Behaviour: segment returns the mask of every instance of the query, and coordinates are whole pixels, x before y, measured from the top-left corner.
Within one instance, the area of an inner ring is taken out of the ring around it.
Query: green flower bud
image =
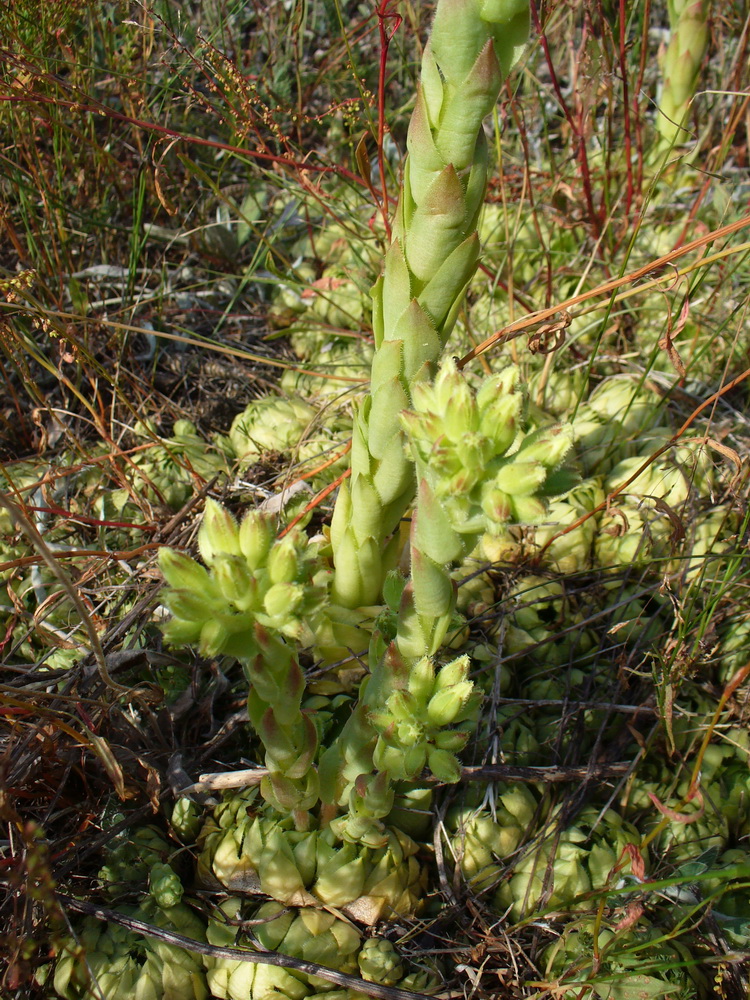
[[[287,582],[273,584],[266,593],[262,603],[272,623],[277,622],[277,627],[282,627],[289,618],[297,613],[304,601],[305,595],[304,587],[299,584]]]
[[[205,594],[214,594],[216,589],[211,582],[208,572],[194,560],[176,550],[161,547],[158,554],[159,567],[168,584],[175,589]]]
[[[160,908],[165,909],[172,907],[181,902],[184,889],[180,880],[169,864],[156,863],[151,869],[149,876],[149,889],[150,893],[156,901]]]
[[[467,681],[470,668],[470,658],[465,654],[456,658],[443,666],[437,674],[434,687],[434,694],[463,683]]]
[[[260,511],[250,510],[245,516],[240,524],[239,533],[240,550],[252,572],[264,565],[274,539],[275,533],[271,516]]]
[[[456,721],[467,703],[469,698],[473,691],[473,683],[469,680],[438,691],[431,699],[427,707],[427,715],[429,723],[434,726],[446,726]]]
[[[269,578],[272,584],[290,583],[294,581],[299,571],[298,559],[295,550],[294,540],[291,536],[287,536],[273,545],[268,557],[267,566]]]
[[[372,938],[365,941],[359,953],[358,960],[361,977],[366,981],[380,983],[386,985],[396,985],[403,976],[405,970],[400,956],[391,942],[382,938]]]
[[[213,576],[225,600],[241,611],[247,611],[255,603],[257,591],[257,583],[250,573],[243,556],[234,556],[222,555],[214,559],[212,568]],[[197,595],[201,592],[197,590],[193,592]]]
[[[235,520],[227,510],[213,500],[207,499],[205,506],[203,520],[198,533],[198,545],[201,556],[207,565],[212,566],[216,557],[223,554],[230,555],[240,555],[239,536],[238,528]]]

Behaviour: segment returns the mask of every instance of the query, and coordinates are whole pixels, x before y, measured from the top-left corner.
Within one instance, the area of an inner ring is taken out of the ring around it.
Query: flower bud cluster
[[[406,684],[391,692],[382,707],[371,710],[370,719],[378,734],[373,760],[378,771],[387,771],[394,779],[416,779],[426,766],[439,781],[452,782],[459,781],[461,770],[456,753],[463,749],[474,729],[481,696],[468,677],[470,664],[468,656],[464,655],[444,665],[438,672],[431,657],[424,657],[410,667]]]
[[[550,474],[559,468],[571,446],[570,429],[560,426],[543,428],[529,434],[523,434],[523,398],[519,385],[519,372],[515,367],[487,378],[475,394],[452,360],[443,364],[433,384],[423,382],[415,385],[412,396],[412,410],[402,414],[401,419],[415,458],[418,474],[428,481],[435,499],[439,500],[454,531],[462,535],[475,536],[491,526],[501,526],[509,521],[536,522],[546,513],[542,497],[555,493],[556,483]]]
[[[399,618],[397,643],[400,654],[411,659],[435,653],[440,647],[452,623],[456,592],[450,575],[451,565],[468,556],[483,532],[502,529],[511,520],[538,521],[545,511],[545,497],[568,490],[573,484],[569,474],[558,470],[571,445],[570,430],[556,425],[524,435],[522,427],[522,397],[518,387],[518,371],[514,368],[487,379],[475,394],[452,360],[443,365],[433,384],[422,382],[413,388],[413,410],[401,413],[401,422],[414,454],[418,481],[417,506],[411,525],[411,581],[404,591]]]
[[[225,654],[246,661],[259,653],[258,628],[272,630],[288,639],[309,645],[314,641],[309,626],[325,605],[327,572],[322,568],[316,545],[309,543],[303,532],[291,530],[283,539],[275,539],[274,516],[253,510],[249,511],[239,525],[227,510],[212,500],[208,500],[198,538],[199,550],[205,566],[175,550],[164,548],[159,553],[160,568],[169,586],[162,599],[174,616],[164,629],[167,640],[177,645],[196,643],[205,656]]]
[[[251,686],[248,697],[248,715],[264,746],[269,773],[262,783],[263,794],[277,809],[302,813],[318,802],[318,781],[313,767],[318,747],[318,732],[309,714],[300,709],[306,680],[289,639],[308,646],[315,642],[311,627],[321,617],[325,603],[327,570],[321,566],[317,547],[300,531],[291,531],[282,539],[276,539],[271,516],[255,511],[249,512],[239,526],[229,512],[209,499],[198,538],[199,549],[207,568],[174,550],[162,549],[159,563],[169,586],[163,600],[174,616],[165,629],[167,640],[177,643],[198,642],[204,655],[228,654],[241,660]]]

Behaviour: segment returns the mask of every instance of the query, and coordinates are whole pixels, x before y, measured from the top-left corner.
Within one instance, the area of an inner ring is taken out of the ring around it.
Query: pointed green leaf
[[[389,340],[400,339],[393,334],[398,318],[409,306],[412,299],[410,275],[400,242],[394,239],[385,257],[382,282],[383,324],[383,336]]]
[[[418,299],[419,303],[431,318],[438,330],[446,319],[457,298],[462,297],[464,288],[474,275],[479,258],[480,246],[478,234],[474,232],[457,247],[440,266],[421,292]]]
[[[440,125],[435,138],[436,147],[444,162],[453,164],[457,171],[462,171],[472,163],[479,130],[483,120],[495,104],[502,82],[502,75],[493,42],[488,39],[466,77],[461,82],[460,87],[443,106]]]
[[[404,241],[407,262],[412,272],[420,282],[425,283],[434,275],[440,265],[465,238],[465,222],[466,212],[463,187],[453,167],[449,165],[438,176],[428,190],[421,204],[416,207]]]

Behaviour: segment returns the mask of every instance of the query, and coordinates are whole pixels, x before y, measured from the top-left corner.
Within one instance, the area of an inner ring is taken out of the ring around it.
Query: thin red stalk
[[[37,512],[52,514],[77,523],[94,526],[132,528],[142,531],[156,531],[158,526],[151,524],[139,524],[131,522],[98,519],[83,514],[73,513],[55,505],[42,506],[26,505],[25,509]]]
[[[623,92],[624,122],[624,143],[627,178],[625,207],[626,215],[629,218],[634,196],[634,187],[632,163],[632,150],[631,119],[629,99],[628,74],[625,39],[626,7],[625,0],[620,0],[619,7],[619,55]]]
[[[281,531],[278,537],[283,538],[304,517],[318,506],[323,500],[337,489],[343,481],[351,476],[351,467],[343,473],[333,482],[319,491],[300,513]]]
[[[642,191],[644,172],[644,161],[642,129],[638,103],[638,96],[642,91],[648,48],[648,28],[650,21],[651,0],[645,0],[643,16],[643,26],[641,38],[641,47],[638,74],[633,96],[633,108],[636,127],[636,142],[638,153],[638,171],[636,181],[636,188],[638,192]]]
[[[0,101],[24,104],[42,103],[65,108],[73,111],[98,115],[127,123],[143,130],[178,139],[193,145],[213,148],[251,158],[272,162],[298,170],[320,173],[335,173],[362,186],[367,186],[365,180],[354,172],[342,167],[319,166],[287,157],[252,150],[213,140],[192,136],[165,126],[135,118],[101,104],[89,104],[85,105],[75,101],[66,101],[46,97],[40,94],[21,95],[19,96],[2,94]]]
[[[381,0],[377,9],[378,27],[380,42],[380,55],[378,85],[378,166],[381,184],[382,198],[381,205],[384,225],[389,243],[391,239],[390,211],[387,180],[385,168],[384,145],[386,127],[385,116],[385,86],[387,66],[387,57],[390,43],[402,22],[402,17],[397,12],[387,10],[391,0]],[[389,34],[386,25],[387,19],[395,22]]]
[[[564,98],[559,84],[546,37],[541,25],[536,5],[532,2],[531,10],[535,28],[544,52],[554,90],[561,108],[570,127],[577,140],[578,159],[584,191],[584,195],[595,236],[599,237],[601,230],[601,220],[594,206],[590,171],[587,154],[583,126],[583,109],[579,120],[572,114]]]

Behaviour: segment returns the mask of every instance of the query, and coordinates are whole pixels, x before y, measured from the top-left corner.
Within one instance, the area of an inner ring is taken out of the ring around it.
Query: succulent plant
[[[668,5],[671,35],[667,48],[660,60],[663,76],[661,94],[655,123],[661,139],[656,150],[661,151],[686,142],[691,136],[686,127],[690,103],[694,95],[703,58],[708,42],[708,16],[710,9],[710,0],[670,0]]]
[[[288,906],[333,906],[360,921],[371,923],[395,914],[405,916],[413,914],[421,903],[425,874],[416,857],[418,847],[409,837],[397,830],[387,831],[384,844],[374,848],[343,841],[331,828],[296,831],[292,819],[256,805],[257,793],[252,790],[227,796],[208,819],[200,836],[199,877],[208,884],[219,883],[231,891],[262,892]]]
[[[209,499],[198,538],[199,548],[206,567],[177,551],[165,548],[160,551],[160,566],[169,586],[163,599],[174,616],[165,629],[166,639],[176,644],[197,643],[205,655],[229,654],[243,660],[250,660],[258,651],[257,626],[274,631],[287,638],[311,645],[314,640],[307,623],[324,607],[326,570],[321,568],[316,546],[299,530],[292,530],[284,539],[276,540],[273,516],[249,510],[240,526],[226,509]]]
[[[210,444],[201,438],[194,424],[187,420],[177,420],[169,437],[160,437],[152,421],[138,422],[133,431],[138,438],[151,442],[153,446],[134,452],[124,473],[132,478],[133,488],[138,495],[151,501],[160,499],[172,509],[180,508],[195,490],[196,476],[202,481],[213,479],[216,475],[228,473],[228,457],[218,443]],[[125,488],[104,493],[100,502],[111,503],[113,512],[119,513],[120,517],[127,514],[128,520],[138,521],[142,515],[137,505],[133,503],[131,491]]]
[[[378,771],[387,771],[395,780],[412,780],[419,776],[426,765],[440,781],[458,781],[460,766],[455,754],[464,748],[475,726],[479,703],[479,696],[468,676],[470,666],[468,656],[464,655],[446,664],[437,672],[431,657],[424,657],[411,667],[406,686],[395,690],[386,698],[381,708],[371,711],[370,720],[378,734],[373,760]]]
[[[657,425],[662,415],[663,398],[649,385],[627,376],[615,376],[601,382],[578,409],[573,426],[577,450],[585,475],[605,475],[622,459],[633,451],[633,442],[640,442],[644,433]]]
[[[254,462],[262,453],[289,452],[297,446],[316,418],[316,409],[297,396],[267,396],[251,401],[243,411],[234,418],[229,434],[229,439],[239,462],[243,465]]]
[[[115,923],[106,923],[94,918],[86,918],[76,933],[76,938],[66,941],[62,946],[56,961],[52,983],[56,994],[66,1000],[126,1000],[133,997],[143,1000],[205,1000],[209,995],[202,956],[167,943],[134,933]],[[200,942],[206,941],[205,925],[192,909],[181,903],[162,908],[153,895],[144,898],[137,908],[121,908],[119,912]]]
[[[404,451],[399,413],[409,405],[412,386],[429,375],[444,347],[478,260],[479,246],[476,227],[484,198],[487,173],[487,150],[481,123],[494,105],[504,76],[519,56],[528,33],[529,11],[526,0],[514,0],[501,4],[479,0],[443,0],[437,7],[429,43],[423,53],[420,89],[407,140],[409,151],[392,243],[385,258],[383,274],[373,289],[373,329],[376,347],[369,395],[358,411],[354,424],[351,482],[342,484],[335,510],[332,528],[335,562],[334,596],[338,603],[352,607],[377,604],[385,574],[383,559],[387,542],[415,493],[415,481],[411,459]]]
[[[591,631],[578,626],[584,616],[560,580],[536,575],[527,575],[519,578],[509,592],[508,599],[511,609],[504,635],[503,653],[507,657],[513,657],[516,672],[526,664],[540,663],[545,669],[585,662],[586,655],[595,643]]]
[[[750,883],[750,855],[742,848],[734,848],[723,852],[711,868],[716,870],[698,884],[703,898],[711,901],[711,913],[734,946],[745,951],[750,945],[750,894],[748,890]]]
[[[566,471],[559,468],[571,445],[567,428],[553,425],[524,435],[522,421],[523,396],[518,390],[518,372],[514,368],[486,379],[475,393],[451,360],[442,366],[433,384],[422,382],[413,388],[412,411],[405,411],[400,418],[414,455],[418,482],[417,507],[412,519],[410,548],[412,578],[402,595],[396,643],[400,653],[409,659],[436,653],[453,621],[455,595],[450,573],[451,565],[467,557],[485,530],[503,529],[509,521],[534,522],[544,516],[545,497],[566,491],[573,484]]]
[[[403,989],[421,991],[436,986],[436,977],[430,969],[407,970],[407,964],[390,941],[383,938],[370,938],[364,941],[354,925],[331,912],[318,908],[285,908],[273,901],[253,909],[234,896],[222,903],[209,923],[207,935],[210,944],[236,946],[239,924],[251,920],[253,935],[260,949],[278,952],[383,985],[397,985]],[[300,1000],[309,996],[323,996],[333,1000],[346,1000],[364,995],[339,988],[324,978],[274,966],[209,957],[206,961],[208,982],[212,996],[225,1000],[262,1000],[272,997]]]
[[[574,824],[561,830],[558,835],[549,830],[544,839],[532,843],[522,857],[514,866],[509,880],[501,884],[494,897],[494,906],[500,912],[506,912],[514,922],[541,909],[573,911],[591,906],[590,900],[577,898],[594,890],[603,890],[608,886],[611,874],[621,860],[628,845],[638,845],[641,837],[636,829],[611,808],[602,813],[595,807],[587,807],[577,818]],[[554,814],[549,821],[554,822]]]
[[[532,827],[532,822],[538,810],[538,801],[530,789],[521,785],[502,786],[498,791],[492,809],[463,806],[452,809],[448,817],[448,828],[451,832],[451,848],[462,873],[474,891],[480,892],[494,887],[514,854],[525,839]]]
[[[238,897],[228,897],[209,921],[207,939],[212,945],[236,947],[238,922],[252,918],[254,935],[261,949],[275,951],[349,973],[358,972],[357,956],[360,946],[360,935],[351,924],[321,909],[308,908],[299,910],[287,909],[274,902],[265,903],[249,913]],[[294,970],[263,964],[226,959],[208,958],[206,962],[208,984],[212,996],[224,1000],[263,1000],[272,996],[287,1000],[302,1000],[307,996],[329,993],[334,988],[330,982],[298,973]]]
[[[116,896],[127,890],[140,886],[144,889],[154,866],[163,864],[173,852],[161,832],[156,827],[148,825],[123,829],[112,837],[105,849],[104,859],[105,863],[99,872],[99,876],[109,893]],[[116,825],[126,817],[120,813],[115,813],[110,818],[110,825]]]

